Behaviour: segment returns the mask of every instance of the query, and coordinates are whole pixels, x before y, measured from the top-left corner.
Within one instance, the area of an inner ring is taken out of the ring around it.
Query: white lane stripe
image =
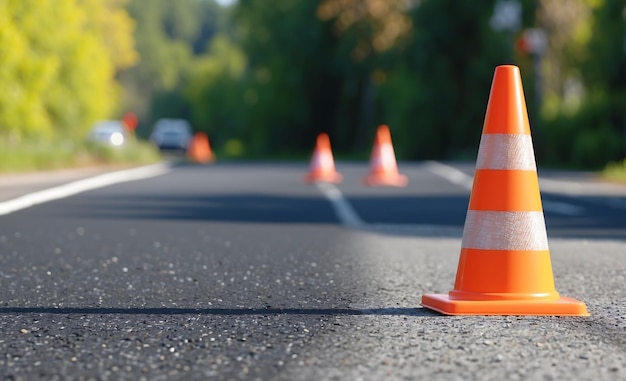
[[[365,226],[365,224],[355,211],[339,189],[335,186],[333,184],[321,182],[317,182],[316,184],[318,188],[330,201],[333,206],[338,217],[342,224],[348,227],[357,229]]]
[[[577,181],[569,181],[540,178],[539,180],[541,189],[554,193],[566,194],[570,196],[605,196],[622,197],[626,196],[626,186],[618,184],[596,181],[592,179]]]
[[[0,215],[4,215],[42,203],[71,196],[86,191],[118,183],[158,176],[169,172],[170,166],[166,164],[156,164],[132,169],[114,172],[96,176],[89,178],[80,180],[45,190],[31,193],[17,198],[0,203]]]
[[[426,161],[426,169],[431,172],[453,183],[461,186],[471,191],[473,184],[473,177],[468,175],[461,171],[453,167],[434,161]]]
[[[530,135],[522,134],[482,134],[477,159],[476,169],[483,169],[508,170],[537,170],[536,165],[533,148],[532,139]]]
[[[473,179],[474,178],[453,167],[434,161],[428,161],[426,164],[427,168],[430,172],[440,176],[453,183],[460,185],[469,190],[472,189]],[[559,202],[543,201],[543,209],[555,213],[571,216],[583,215],[585,211],[584,208],[576,205]],[[543,186],[543,181],[551,181],[544,179],[539,179]],[[555,193],[564,193],[562,188],[561,192],[557,192],[557,190],[553,190]]]
[[[585,211],[583,207],[567,203],[562,202],[542,200],[544,212],[545,211],[556,213],[571,216],[578,216],[582,215]]]
[[[507,250],[548,250],[548,241],[543,212],[511,212],[489,211],[478,211],[468,210],[464,227],[462,247],[476,249]]]

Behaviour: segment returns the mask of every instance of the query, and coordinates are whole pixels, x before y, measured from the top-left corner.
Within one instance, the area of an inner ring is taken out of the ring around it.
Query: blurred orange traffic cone
[[[198,132],[194,134],[194,135],[188,147],[187,151],[187,155],[189,159],[195,162],[202,163],[206,163],[213,162],[215,159],[214,155],[210,147],[208,136],[203,132]]]
[[[329,138],[325,132],[318,135],[315,148],[311,159],[310,170],[305,177],[305,183],[320,182],[338,183],[342,181],[342,175],[336,171]]]
[[[385,124],[378,127],[371,155],[370,164],[370,174],[362,180],[364,184],[372,186],[392,186],[403,187],[407,185],[408,181],[407,177],[399,173],[398,170],[393,146],[389,129]]]
[[[530,130],[519,69],[511,64],[496,67],[488,104],[477,160],[473,186],[464,227],[462,245],[454,289],[447,294],[431,294],[422,296],[422,306],[447,314],[456,315],[562,315],[589,316],[585,304],[577,300],[561,297],[555,288]]]

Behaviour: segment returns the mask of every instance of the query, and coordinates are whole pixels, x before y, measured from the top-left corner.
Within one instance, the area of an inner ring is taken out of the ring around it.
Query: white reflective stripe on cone
[[[396,168],[395,155],[394,150],[392,145],[388,143],[386,144],[382,144],[381,147],[381,164],[383,168],[392,169]]]
[[[464,227],[462,248],[500,250],[524,250],[531,251],[548,250],[548,241],[543,212],[537,211],[518,212],[502,211],[480,211],[468,210]]]
[[[536,170],[536,166],[531,135],[525,134],[483,134],[481,138],[477,160],[476,169],[518,170]]]
[[[320,154],[319,160],[319,165],[324,169],[333,169],[334,167],[334,161],[332,156],[330,152],[324,152]]]
[[[315,170],[322,169],[320,170],[333,169],[334,167],[334,161],[332,155],[328,152],[321,152],[315,151],[312,158],[311,163],[311,167],[310,165],[311,170]]]

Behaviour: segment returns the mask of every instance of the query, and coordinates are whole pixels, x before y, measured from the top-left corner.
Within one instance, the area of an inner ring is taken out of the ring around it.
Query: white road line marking
[[[426,166],[427,170],[453,183],[461,186],[471,191],[473,184],[473,177],[468,175],[461,171],[453,167],[434,161],[427,161]]]
[[[320,190],[330,201],[333,206],[338,217],[342,224],[348,227],[357,229],[366,226],[365,222],[361,219],[339,189],[332,184],[319,182],[315,184]]]
[[[431,225],[379,223],[370,224],[362,220],[340,190],[334,185],[329,183],[317,182],[316,185],[331,203],[337,216],[342,224],[347,227],[381,233],[406,234],[427,235],[433,237],[437,237],[442,236],[460,238],[462,235],[462,228],[447,226]]]
[[[453,167],[434,161],[426,161],[426,167],[430,172],[442,177],[451,182],[470,190],[472,189],[473,181],[473,177],[468,175],[461,171]],[[545,201],[544,199],[543,204],[544,210],[570,216],[578,216],[584,214],[584,208],[579,206],[567,203],[552,201]]]
[[[80,180],[52,188],[24,195],[17,198],[0,203],[0,215],[4,215],[42,203],[71,196],[83,192],[118,183],[136,180],[158,176],[169,172],[170,166],[166,164],[157,164],[148,166],[104,174],[85,179]]]

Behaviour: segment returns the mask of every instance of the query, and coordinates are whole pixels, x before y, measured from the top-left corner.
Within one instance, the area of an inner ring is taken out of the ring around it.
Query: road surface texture
[[[419,307],[423,293],[445,293],[453,288],[473,170],[471,163],[399,163],[410,182],[407,188],[366,188],[360,184],[368,169],[366,164],[337,163],[345,182],[336,186],[303,185],[306,164],[228,163],[174,166],[159,176],[118,183],[0,215],[0,378],[11,380],[207,380],[506,380],[626,380],[626,187],[597,181],[588,174],[539,171],[556,288],[562,295],[585,301],[591,317],[445,316]],[[28,193],[38,188],[35,182],[28,182]]]

